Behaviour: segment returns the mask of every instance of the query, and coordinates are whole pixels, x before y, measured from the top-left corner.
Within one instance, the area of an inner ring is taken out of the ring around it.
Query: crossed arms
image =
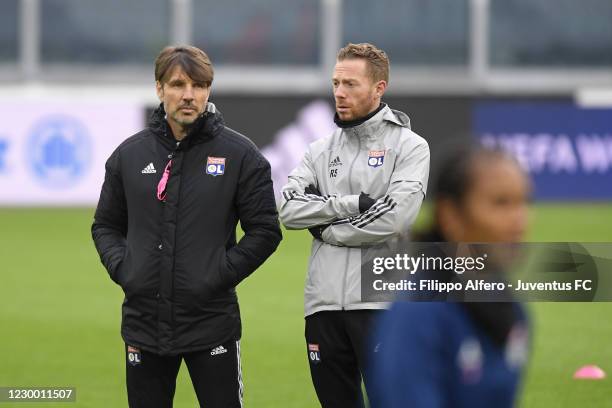
[[[391,238],[408,232],[416,218],[425,194],[429,168],[429,150],[426,142],[417,145],[405,154],[399,155],[386,193],[374,201],[373,205],[364,211],[359,210],[359,195],[324,195],[310,194],[309,186],[318,186],[318,176],[313,165],[310,149],[307,151],[301,163],[289,176],[289,180],[282,190],[282,199],[279,210],[281,220],[288,229],[301,229],[330,225],[322,230],[320,239],[332,245],[353,247],[384,242]]]

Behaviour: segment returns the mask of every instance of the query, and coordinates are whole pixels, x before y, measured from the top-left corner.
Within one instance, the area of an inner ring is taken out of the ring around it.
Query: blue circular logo
[[[73,186],[85,175],[90,166],[91,160],[91,145],[90,138],[84,125],[78,120],[72,117],[59,115],[44,118],[35,123],[29,134],[26,150],[28,162],[37,180],[45,186],[53,188],[67,188]]]

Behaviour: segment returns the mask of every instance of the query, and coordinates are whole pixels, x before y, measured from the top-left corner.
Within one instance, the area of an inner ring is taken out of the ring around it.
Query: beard
[[[371,112],[377,108],[380,102],[376,103],[375,92],[373,91],[362,100],[353,102],[351,108],[347,111],[340,114],[340,112],[337,112],[341,120],[346,121],[351,121],[360,119],[366,116]]]
[[[175,123],[179,124],[180,126],[187,127],[191,126],[201,115],[203,112],[194,111],[194,114],[186,116],[181,113],[181,109],[185,107],[181,107],[174,111],[171,116]]]
[[[193,124],[199,115],[197,116],[189,117],[185,117],[181,116],[179,112],[177,112],[172,115],[172,119],[178,124],[185,127]]]

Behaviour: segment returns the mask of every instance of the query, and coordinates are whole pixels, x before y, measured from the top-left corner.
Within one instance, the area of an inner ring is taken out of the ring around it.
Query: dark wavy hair
[[[170,46],[163,49],[157,57],[155,63],[155,80],[162,84],[166,81],[169,74],[171,74],[175,67],[180,66],[183,70],[193,81],[203,83],[209,88],[213,81],[214,73],[211,61],[206,53],[197,47],[191,46]]]

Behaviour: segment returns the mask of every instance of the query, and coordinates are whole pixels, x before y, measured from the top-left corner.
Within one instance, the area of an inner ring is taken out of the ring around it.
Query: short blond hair
[[[349,43],[345,47],[341,48],[337,55],[337,61],[342,61],[346,59],[363,59],[366,61],[369,74],[374,83],[382,80],[389,82],[389,59],[387,55],[384,51],[369,43],[361,43],[357,44]]]

